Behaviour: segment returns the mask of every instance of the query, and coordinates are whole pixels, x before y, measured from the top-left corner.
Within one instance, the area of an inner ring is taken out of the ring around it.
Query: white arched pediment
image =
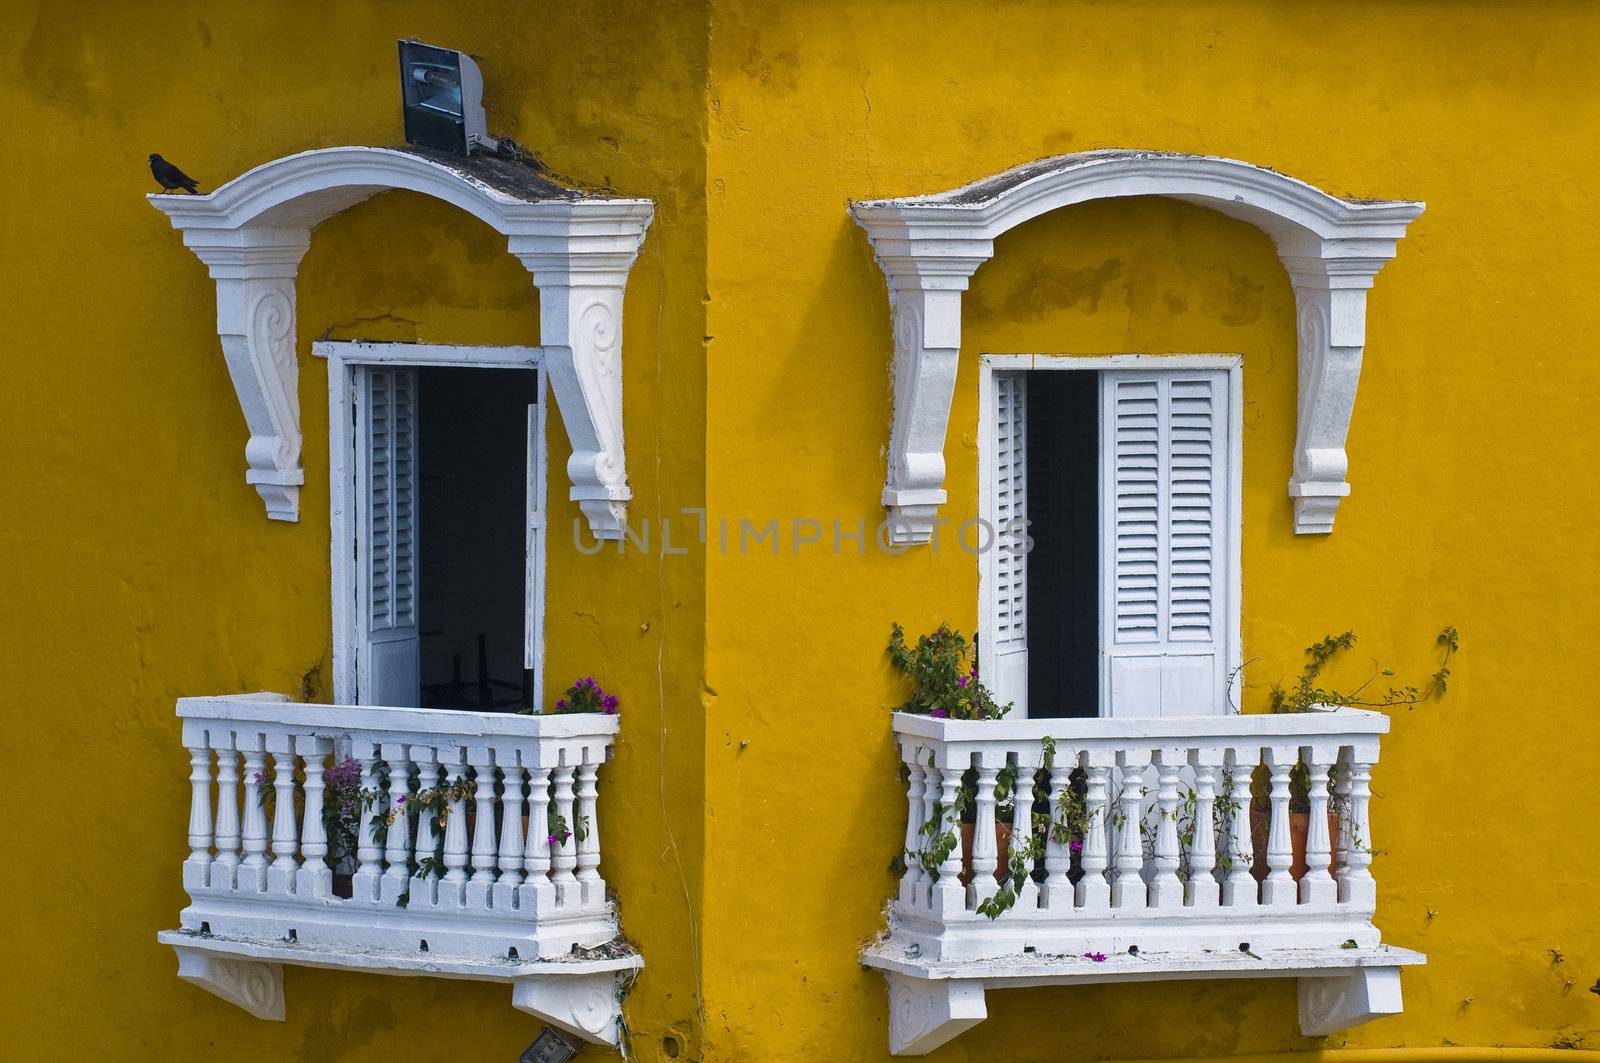
[[[302,482],[295,316],[295,277],[315,225],[384,190],[403,189],[438,198],[467,212],[508,237],[508,248],[531,272],[540,297],[541,345],[573,451],[567,467],[575,499],[600,538],[620,538],[630,495],[626,474],[621,398],[621,320],[624,285],[654,211],[651,201],[589,194],[554,185],[530,166],[492,156],[460,157],[419,148],[336,147],[309,151],[264,163],[205,196],[151,195],[151,202],[169,216],[187,245],[205,262],[218,286],[218,331],[250,433],[247,479],[262,494],[270,518],[295,521]]]
[[[1349,493],[1345,446],[1364,344],[1366,293],[1380,267],[1392,257],[1408,223],[1423,211],[1422,203],[1339,199],[1299,180],[1244,162],[1207,156],[1116,150],[1064,155],[1031,163],[941,194],[852,203],[854,218],[866,229],[888,281],[895,325],[894,414],[885,501],[899,542],[924,542],[930,538],[937,509],[945,500],[943,451],[960,344],[960,298],[972,273],[994,254],[993,240],[1001,233],[1052,210],[1101,199],[1154,195],[1195,203],[1255,225],[1274,239],[1297,296],[1299,386],[1297,434],[1290,490],[1298,533],[1329,533],[1340,499]]]

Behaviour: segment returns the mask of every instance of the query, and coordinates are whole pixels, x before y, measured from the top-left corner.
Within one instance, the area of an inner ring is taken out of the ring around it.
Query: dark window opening
[[[1099,713],[1099,415],[1100,373],[1093,371],[1030,371],[1027,381],[1027,502],[1033,546],[1027,561],[1028,701],[1030,718],[1095,718]]]
[[[429,367],[418,370],[419,574],[420,670],[424,707],[513,710],[531,704],[532,673],[524,669],[527,456],[528,407],[537,401],[537,373],[525,370]]]

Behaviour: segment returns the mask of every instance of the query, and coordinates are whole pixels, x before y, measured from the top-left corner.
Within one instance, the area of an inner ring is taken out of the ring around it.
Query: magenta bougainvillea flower
[[[1099,952],[1087,952],[1082,955],[1094,962],[1104,962],[1107,958],[1106,954]]]
[[[594,713],[617,714],[621,701],[617,695],[606,692],[593,676],[585,676],[575,681],[553,705],[552,713]]]
[[[354,787],[360,783],[361,767],[359,761],[352,757],[347,757],[324,771],[324,781],[329,788]]]

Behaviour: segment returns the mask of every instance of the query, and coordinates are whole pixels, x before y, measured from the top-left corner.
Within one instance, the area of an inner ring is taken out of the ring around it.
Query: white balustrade
[[[482,960],[554,958],[613,940],[619,930],[601,871],[598,782],[617,733],[617,716],[581,714],[542,716],[297,704],[269,694],[180,700],[178,707],[190,766],[191,803],[183,881],[192,901],[181,917],[183,930],[224,938],[380,953],[385,951]],[[324,806],[351,820],[337,825],[337,852],[325,826]],[[340,786],[357,790],[330,792],[324,778],[330,766],[339,766]],[[334,749],[349,750],[354,766],[339,765]],[[553,829],[552,808],[569,833]]]
[[[1388,719],[1377,713],[1341,709],[1290,715],[1240,715],[1130,719],[952,721],[895,713],[894,725],[907,783],[906,867],[892,908],[891,939],[925,960],[973,960],[1028,955],[1075,955],[1175,949],[1236,954],[1272,947],[1304,949],[1376,946],[1369,811],[1370,775]],[[1012,848],[1027,845],[1031,830],[1041,846],[1015,902],[992,919],[979,907],[995,907],[996,818],[1010,822]],[[1050,829],[1033,826],[1035,788],[1049,804]],[[957,794],[970,809],[971,834],[963,841]],[[1295,875],[1296,839],[1298,823],[1307,870]],[[1264,850],[1263,878],[1252,875],[1258,833]],[[996,800],[996,785],[1010,778],[1010,798]],[[968,885],[961,886],[963,862],[972,869]],[[940,835],[954,847],[940,853]]]

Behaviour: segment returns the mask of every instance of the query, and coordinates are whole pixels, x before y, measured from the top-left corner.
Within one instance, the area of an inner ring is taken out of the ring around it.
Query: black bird
[[[151,172],[166,193],[182,188],[189,194],[198,194],[196,180],[189,177],[174,165],[165,160],[158,154],[150,154],[149,159]]]

